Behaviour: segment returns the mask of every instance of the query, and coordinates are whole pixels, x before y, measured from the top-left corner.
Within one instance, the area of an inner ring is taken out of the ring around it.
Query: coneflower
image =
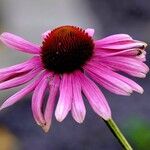
[[[55,110],[55,116],[58,121],[62,122],[70,111],[74,119],[79,123],[83,123],[86,113],[86,109],[83,101],[82,92],[86,97],[94,111],[106,121],[109,125],[114,123],[111,118],[111,111],[105,98],[101,91],[96,84],[97,83],[116,94],[123,95],[129,95],[134,91],[139,93],[143,93],[143,88],[129,78],[123,76],[118,72],[123,72],[136,77],[144,77],[149,70],[145,63],[144,65],[145,57],[145,53],[146,43],[132,39],[128,34],[120,34],[112,35],[100,40],[93,40],[94,29],[88,29],[84,30],[78,27],[66,25],[57,28],[51,31],[49,30],[42,35],[43,40],[41,46],[29,42],[17,36],[10,33],[4,33],[0,35],[0,40],[7,46],[26,53],[34,54],[33,57],[25,62],[6,68],[0,70],[0,90],[12,88],[24,84],[28,82],[28,85],[7,99],[2,105],[0,109],[3,109],[15,103],[23,98],[24,96],[33,91],[32,102],[32,110],[35,121],[47,132],[50,127],[53,113]],[[46,90],[49,90],[49,96],[46,105],[45,110],[43,110],[43,101]],[[56,97],[58,97],[58,102],[56,98]],[[54,109],[56,104],[56,109]]]

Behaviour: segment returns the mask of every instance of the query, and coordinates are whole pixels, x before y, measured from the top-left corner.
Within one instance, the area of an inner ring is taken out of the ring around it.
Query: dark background
[[[1,33],[5,31],[11,32],[22,36],[31,41],[41,43],[40,34],[46,30],[54,28],[57,26],[66,24],[75,25],[85,28],[90,27],[95,29],[95,38],[97,39],[107,36],[111,34],[124,33],[130,34],[135,39],[144,41],[150,44],[150,0],[144,0],[83,0],[63,0],[59,1],[51,0],[40,1],[40,0],[35,1],[12,0],[0,0],[0,29]],[[0,150],[34,150],[32,149],[41,150],[120,150],[122,149],[118,142],[107,127],[101,118],[98,117],[91,109],[88,103],[85,101],[87,109],[87,114],[84,123],[80,125],[75,122],[70,115],[61,123],[59,123],[53,118],[52,126],[49,132],[46,134],[36,125],[33,119],[30,105],[31,99],[31,95],[20,102],[13,106],[1,112],[0,113],[0,135],[0,139],[4,139],[2,135],[3,132],[14,138],[6,138],[6,143],[13,145],[8,149],[1,148],[4,143],[0,142]],[[149,150],[150,144],[150,84],[149,73],[145,79],[141,79],[131,78],[141,84],[145,90],[144,94],[142,95],[135,93],[129,97],[125,97],[112,94],[101,87],[111,107],[114,120],[118,123],[118,125],[133,147],[137,150]],[[8,49],[1,44],[0,51],[1,51],[0,58],[0,68],[21,62],[31,56]],[[19,88],[13,90],[1,91],[0,96],[1,103]],[[150,58],[149,45],[147,51],[147,64],[150,65]]]

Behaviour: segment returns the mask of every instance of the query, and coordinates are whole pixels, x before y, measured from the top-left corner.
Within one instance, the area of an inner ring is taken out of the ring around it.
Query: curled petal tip
[[[50,129],[50,125],[48,124],[46,124],[42,126],[43,131],[46,133],[48,133],[49,129]]]
[[[148,66],[146,72],[147,74],[150,70]]]
[[[73,118],[77,121],[76,122],[80,124],[83,123],[86,115],[86,112],[82,111],[84,112],[80,112],[78,117],[74,118],[76,117]]]
[[[139,93],[142,94],[144,93],[144,89],[142,87],[140,91],[139,89]]]
[[[77,123],[81,124],[82,123],[83,123],[85,118],[86,112],[80,112],[82,113],[78,113],[80,114],[76,116],[75,113],[72,113],[73,117]]]
[[[36,124],[40,126],[41,126],[41,122],[40,124],[37,120],[36,123]]]
[[[148,45],[147,43],[143,42],[142,42],[144,46],[145,49]]]
[[[79,121],[76,122],[80,124],[81,124],[85,121],[83,119]]]
[[[142,44],[143,48],[141,49],[145,49],[148,45],[148,44],[142,41],[137,41],[137,42]]]
[[[146,76],[146,74],[143,74],[139,77],[141,78],[145,78]]]
[[[42,127],[46,125],[46,122],[45,121],[41,122],[40,122],[37,120],[35,120],[37,125],[41,126]]]
[[[6,105],[5,102],[0,106],[0,111],[8,107],[10,105]]]
[[[63,121],[65,117],[61,109],[59,108],[60,109],[56,108],[55,113],[55,117],[58,122],[62,122]]]
[[[58,122],[62,122],[64,119],[65,118],[60,115],[55,115],[56,119]]]
[[[145,42],[137,40],[134,40],[135,42],[143,44],[144,48],[145,48],[149,45]]]
[[[0,111],[4,109],[5,108],[1,106],[0,109]]]
[[[58,122],[62,122],[65,118],[68,113],[64,113],[60,111],[58,111],[58,108],[55,112],[55,117]]]
[[[131,96],[131,95],[133,92],[132,88],[131,88],[127,90],[126,96]]]

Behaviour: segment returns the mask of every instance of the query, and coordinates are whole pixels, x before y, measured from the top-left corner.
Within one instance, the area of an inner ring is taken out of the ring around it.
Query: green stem
[[[133,150],[129,143],[128,142],[119,129],[116,124],[113,120],[114,119],[108,119],[110,120],[105,120],[105,122],[110,129],[114,135],[118,140],[125,150]]]

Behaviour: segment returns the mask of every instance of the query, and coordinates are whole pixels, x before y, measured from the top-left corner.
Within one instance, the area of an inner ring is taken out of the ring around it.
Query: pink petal
[[[146,43],[140,41],[134,40],[128,35],[123,34],[119,34],[117,35],[113,35],[105,38],[101,40],[95,41],[95,48],[94,46],[95,52],[95,56],[105,57],[121,55],[119,56],[127,56],[125,57],[132,56],[138,56],[140,52],[142,54],[147,45]],[[143,61],[145,60],[145,57],[141,58],[143,59],[139,58]]]
[[[102,85],[106,88],[112,92],[116,93],[117,94],[126,95],[123,92],[124,89],[120,89],[122,88],[118,89],[117,88],[116,89],[118,83],[116,81],[116,88],[115,85],[114,83],[114,87],[111,86],[106,83],[108,82],[104,83],[103,80],[98,75],[98,73],[100,72],[96,71],[97,69],[101,72],[105,72],[105,74],[108,74],[117,79],[128,85],[132,90],[142,94],[143,92],[143,88],[133,81],[128,78],[125,77],[119,74],[108,69],[104,67],[99,64],[97,66],[95,65],[95,71],[91,70],[92,71],[89,71],[90,69],[87,71],[95,81]]]
[[[101,78],[89,70],[86,70],[86,71],[95,82],[96,82],[111,92],[112,92],[116,94],[123,95],[130,95],[130,93],[129,93],[115,85],[111,83],[110,83],[106,80],[101,79]]]
[[[28,82],[29,81],[35,77],[41,70],[41,68],[39,68],[34,70],[33,70],[28,73],[25,75],[18,77],[12,79],[4,82],[0,83],[0,90],[8,89],[14,87],[21,85]]]
[[[41,61],[39,56],[35,56],[30,59],[24,62],[13,66],[0,69],[0,75],[5,74],[12,72],[18,71],[24,68],[25,67],[31,67],[36,65],[36,67],[38,63],[39,65]]]
[[[145,48],[145,43],[141,42],[137,43],[130,43],[117,45],[113,44],[115,45],[105,45],[100,47],[100,48],[109,49],[113,49],[117,50],[128,49],[138,48],[143,49],[144,46]],[[97,45],[94,46],[97,47]]]
[[[0,73],[0,83],[3,82],[10,80],[17,77],[20,77],[27,74],[28,73],[32,70],[33,70],[33,67],[29,66],[25,66],[27,67],[21,69],[17,71],[6,73],[2,74],[4,73]]]
[[[112,75],[126,83],[132,88],[132,90],[137,92],[141,94],[143,94],[144,91],[142,87],[132,80],[121,75],[117,73],[113,72],[112,71]]]
[[[136,48],[132,49],[127,49],[119,51],[118,50],[116,51],[111,51],[107,49],[103,50],[105,49],[98,50],[100,49],[95,49],[95,56],[107,57],[114,56],[124,56],[128,57],[129,56],[138,56],[140,52],[141,53],[142,53],[146,52],[143,50],[137,49],[139,48]]]
[[[51,32],[51,30],[49,30],[47,31],[42,34],[42,38],[45,39]]]
[[[51,82],[50,80],[50,92],[46,106],[44,114],[44,116],[46,123],[43,127],[43,130],[46,132],[48,132],[51,125],[51,122],[54,109],[56,101],[56,96],[58,92],[59,88],[60,79],[58,75],[56,75],[55,74],[54,79],[53,78]]]
[[[103,59],[101,59],[101,62],[103,62],[107,64],[109,66],[118,70],[123,71],[126,73],[127,73],[133,76],[140,77],[145,77],[146,75],[149,71],[149,70],[148,66],[141,61],[135,58],[130,58],[118,56],[114,57],[111,57]]]
[[[89,36],[93,37],[94,33],[94,29],[88,28],[85,30],[86,34],[87,32]]]
[[[126,34],[114,34],[116,35],[112,35],[107,37],[100,40],[95,41],[95,45],[96,44],[100,46],[114,43],[122,42],[127,41],[128,42],[129,40],[129,42],[134,40],[128,35]]]
[[[67,74],[63,74],[60,85],[60,94],[58,102],[56,107],[55,114],[56,119],[60,122],[64,120],[71,108],[72,100],[72,82],[71,75]]]
[[[101,40],[95,41],[94,54],[94,56],[101,57],[119,56],[123,56],[128,57],[135,58],[135,57],[142,61],[144,61],[146,60],[145,55],[145,51],[144,51],[147,45],[146,43],[132,39],[130,36],[122,34],[118,35],[115,35],[107,37]],[[142,55],[139,57],[138,57],[141,53]]]
[[[23,68],[25,69],[21,69],[21,70],[9,73],[5,74],[7,75],[4,74],[0,75],[0,83],[3,82],[4,82],[11,79],[22,76],[26,74],[32,70],[28,68]]]
[[[18,36],[14,35],[10,33],[4,32],[6,33],[1,34],[0,36],[0,40],[6,45],[11,48],[13,48],[23,52],[34,54],[39,54],[41,49],[40,46],[37,45],[25,40],[22,38]]]
[[[132,92],[132,88],[127,84],[119,79],[115,77],[109,72],[110,73],[106,72],[106,68],[103,69],[100,65],[101,64],[95,64],[94,62],[90,64],[88,64],[85,68],[85,69],[88,73],[88,71],[94,74],[99,78],[99,83],[102,83],[100,84],[104,86],[104,87],[112,92],[116,93],[117,94],[126,95],[130,95]],[[111,87],[114,87],[113,91],[109,89],[111,88],[109,87],[111,84]],[[115,90],[116,88],[116,92]]]
[[[16,65],[2,69],[0,69],[0,82],[3,82],[17,77],[22,76],[26,74],[35,68],[40,67],[42,67],[42,65],[40,61],[36,58],[37,57],[33,58],[21,64]]]
[[[142,54],[136,57],[136,58],[143,62],[147,61],[146,60],[146,55]]]
[[[44,115],[43,117],[42,110],[41,111],[42,107],[44,95],[45,94],[48,83],[48,75],[45,75],[43,78],[36,87],[33,94],[32,99],[32,109],[33,115],[35,119],[35,121],[36,121],[38,125],[43,126],[44,126],[45,122]]]
[[[86,114],[86,110],[82,97],[81,91],[81,87],[78,77],[77,78],[74,74],[72,78],[73,93],[72,109],[71,110],[73,118],[79,123],[82,123],[84,120]]]
[[[84,73],[78,72],[76,74],[80,80],[81,85],[83,93],[84,93],[88,100],[90,104],[94,111],[104,119],[107,120],[111,118],[111,111],[107,102],[104,96],[100,90],[96,85],[96,84],[89,79],[82,74]]]
[[[10,106],[14,104],[20,100],[21,99],[28,94],[33,91],[39,82],[40,80],[41,82],[41,80],[45,74],[42,74],[40,77],[25,87],[10,97],[4,102],[0,108],[0,110],[1,110]]]

